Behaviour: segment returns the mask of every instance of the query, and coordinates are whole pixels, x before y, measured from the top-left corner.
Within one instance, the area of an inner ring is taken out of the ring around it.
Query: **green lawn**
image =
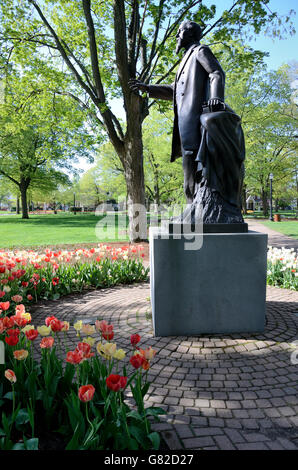
[[[30,215],[29,220],[22,220],[20,215],[4,216],[0,216],[0,248],[6,248],[51,245],[68,244],[91,243],[107,243],[113,241],[128,241],[128,236],[126,229],[128,223],[126,215],[118,215],[115,212],[115,219],[112,214],[105,217],[99,217],[92,214],[81,214],[57,213],[59,214],[37,215]],[[116,224],[112,223],[116,219]],[[97,225],[100,221],[100,226]]]
[[[271,229],[281,233],[295,238],[298,239],[298,221],[284,221],[278,222],[266,221],[262,220],[261,223]]]

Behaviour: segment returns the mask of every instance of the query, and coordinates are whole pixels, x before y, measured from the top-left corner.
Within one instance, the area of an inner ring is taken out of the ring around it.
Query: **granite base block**
[[[178,237],[155,227],[150,229],[150,262],[151,276],[150,280],[153,323],[155,336],[192,336],[207,333],[252,333],[264,331],[265,321],[266,278],[267,262],[267,235],[255,232],[241,233],[215,233],[193,234],[193,243],[200,249],[191,249],[189,236],[183,235]]]

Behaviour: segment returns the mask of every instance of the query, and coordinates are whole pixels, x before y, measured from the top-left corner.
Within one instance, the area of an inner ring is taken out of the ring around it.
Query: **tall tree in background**
[[[246,172],[245,181],[248,193],[261,195],[264,217],[268,215],[268,202],[270,181],[269,176],[271,172],[274,176],[274,186],[277,196],[286,185],[292,185],[297,167],[297,123],[298,119],[297,106],[289,75],[289,67],[285,66],[276,71],[266,72],[259,67],[251,73],[243,74],[242,79],[237,82],[236,86],[231,86],[228,91],[233,105],[241,117],[246,141],[246,160],[245,164]]]
[[[70,170],[80,155],[91,159],[89,151],[91,141],[89,133],[84,126],[84,117],[80,109],[76,109],[72,100],[60,95],[55,97],[44,88],[42,83],[33,80],[31,76],[24,70],[16,72],[11,72],[5,86],[4,102],[0,106],[0,175],[16,185],[21,195],[22,207],[22,218],[29,219],[28,210],[27,192],[30,185],[40,185],[64,181],[68,178],[61,173],[61,169]]]
[[[230,36],[237,37],[245,32],[256,34],[269,29],[272,34],[281,35],[281,25],[279,17],[267,7],[269,0],[231,0],[229,7],[218,12],[215,4],[208,7],[200,0],[195,1],[187,0],[133,0],[127,3],[122,0],[94,1],[86,0],[67,2],[60,0],[7,0],[2,7],[2,48],[9,62],[16,60],[28,64],[39,73],[50,75],[53,83],[57,71],[56,88],[70,95],[92,114],[101,134],[104,129],[122,164],[127,188],[130,222],[130,239],[135,240],[141,236],[134,228],[134,216],[131,204],[144,204],[144,187],[142,123],[148,113],[148,99],[132,93],[128,86],[128,79],[137,77],[146,82],[160,82],[167,78],[172,82],[177,62],[174,52],[175,34],[180,22],[187,16],[201,24],[205,37],[212,31],[214,41],[226,41]],[[124,126],[110,108],[111,98],[123,98],[126,121]],[[140,223],[145,222],[145,213],[141,212]],[[216,2],[221,10],[223,2]],[[63,67],[58,60],[58,55],[63,61]],[[70,80],[69,73],[76,79]],[[286,16],[285,23],[290,20]]]

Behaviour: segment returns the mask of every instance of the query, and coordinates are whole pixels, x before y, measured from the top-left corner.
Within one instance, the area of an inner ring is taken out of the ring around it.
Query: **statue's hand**
[[[208,105],[211,112],[217,111],[221,110],[225,108],[224,102],[218,98],[213,98],[208,100]]]
[[[129,85],[129,86],[133,92],[138,93],[138,91],[141,91],[143,93],[150,91],[149,90],[149,86],[142,82],[136,79],[130,79],[128,83]]]

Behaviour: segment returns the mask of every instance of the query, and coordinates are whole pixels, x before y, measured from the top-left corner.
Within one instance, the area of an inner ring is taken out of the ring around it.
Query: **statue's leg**
[[[184,175],[184,191],[187,202],[187,204],[191,204],[193,202],[195,190],[195,185],[196,179],[195,179],[197,164],[195,161],[197,150],[186,151],[182,148],[182,159]]]

